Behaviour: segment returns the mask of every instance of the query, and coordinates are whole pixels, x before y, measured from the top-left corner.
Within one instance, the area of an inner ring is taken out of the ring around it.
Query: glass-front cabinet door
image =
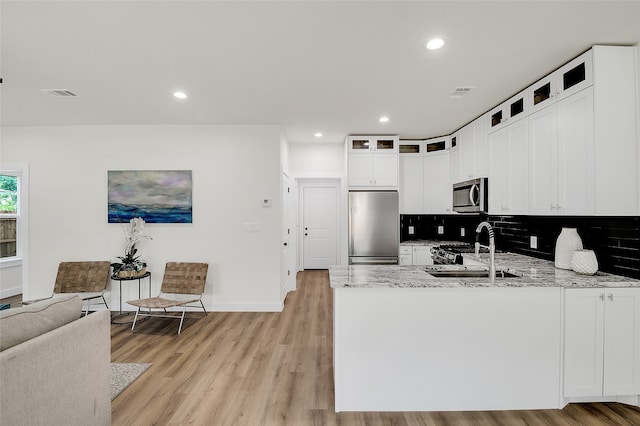
[[[527,102],[530,114],[540,110],[545,107],[577,92],[593,84],[593,54],[591,49],[566,64],[554,72],[537,82],[528,89]]]
[[[364,153],[365,152],[372,151],[373,147],[371,138],[365,137],[349,137],[349,151],[354,152],[360,152]]]
[[[351,136],[348,138],[349,148],[349,152],[354,153],[362,153],[370,151],[375,151],[391,153],[398,153],[398,138],[394,136]]]
[[[374,137],[375,143],[375,151],[381,151],[391,153],[398,152],[398,142],[397,138],[391,137]]]
[[[489,112],[489,133],[498,130],[509,123],[525,117],[527,116],[527,103],[526,98],[527,92],[523,91],[504,102]]]
[[[399,153],[402,154],[419,155],[423,154],[424,148],[424,141],[418,140],[401,140],[399,146]]]
[[[593,51],[589,50],[568,63],[562,67],[557,71],[558,85],[558,92],[557,101],[571,95],[593,84]]]
[[[529,113],[532,113],[542,109],[555,102],[556,84],[556,73],[547,76],[530,87],[528,91],[527,101],[529,108]]]

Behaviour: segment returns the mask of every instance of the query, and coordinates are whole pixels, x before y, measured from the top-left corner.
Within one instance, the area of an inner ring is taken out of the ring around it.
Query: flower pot
[[[142,276],[147,273],[146,267],[139,271],[133,270],[120,270],[117,275],[120,278],[134,278]]]
[[[573,270],[577,273],[587,275],[593,275],[598,269],[598,263],[595,254],[592,250],[577,250],[573,253],[571,265]]]
[[[582,241],[575,228],[563,228],[557,239],[555,249],[555,267],[558,268],[571,270],[572,268],[571,263],[574,251],[583,249]]]

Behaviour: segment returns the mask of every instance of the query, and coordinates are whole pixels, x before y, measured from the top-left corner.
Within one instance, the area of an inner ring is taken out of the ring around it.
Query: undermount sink
[[[425,271],[430,275],[437,278],[489,278],[489,271],[485,269],[477,269],[469,270],[471,269],[461,270],[457,269],[453,270],[434,270],[426,269]],[[520,278],[521,276],[507,271],[497,270],[496,273],[496,278]]]

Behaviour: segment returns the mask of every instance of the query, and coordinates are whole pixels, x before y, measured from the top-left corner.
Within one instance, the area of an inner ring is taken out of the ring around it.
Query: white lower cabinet
[[[399,252],[399,265],[404,266],[409,266],[414,265],[418,266],[423,265],[433,265],[433,261],[431,251],[432,245],[400,245]]]
[[[569,289],[565,290],[564,351],[564,396],[568,398],[576,397],[640,395],[640,288],[600,288],[596,289]]]
[[[423,245],[418,246],[413,246],[413,265],[433,265],[433,261],[431,251],[431,246]]]
[[[411,246],[400,245],[399,252],[399,265],[404,266],[409,266],[413,265],[413,250]]]

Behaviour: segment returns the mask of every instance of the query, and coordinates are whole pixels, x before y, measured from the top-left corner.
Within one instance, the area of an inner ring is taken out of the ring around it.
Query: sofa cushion
[[[76,295],[58,295],[51,298],[17,308],[0,311],[0,351],[2,351],[57,328],[80,318],[82,311],[82,300]]]

